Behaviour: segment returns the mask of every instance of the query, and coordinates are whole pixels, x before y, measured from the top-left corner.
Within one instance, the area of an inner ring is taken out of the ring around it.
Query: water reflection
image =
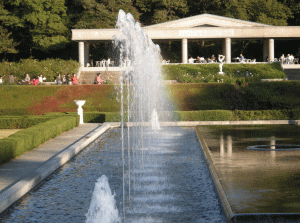
[[[299,145],[300,141],[299,137],[300,131],[300,127],[292,125],[273,125],[271,126],[210,126],[200,127],[204,139],[211,153],[210,153],[218,175],[234,213],[240,214],[265,213],[300,213],[300,171],[299,167],[300,155],[300,151],[279,151],[275,150],[276,146],[287,144]],[[272,149],[268,151],[248,150],[248,146],[263,145]]]

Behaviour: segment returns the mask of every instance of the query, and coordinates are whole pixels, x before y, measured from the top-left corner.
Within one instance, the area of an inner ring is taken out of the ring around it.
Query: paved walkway
[[[97,124],[92,124],[88,123],[75,128],[69,131],[64,133],[57,137],[48,141],[37,148],[33,150],[29,151],[9,162],[0,166],[0,214],[12,204],[23,196],[58,168],[65,163],[84,148],[107,130],[117,125],[113,123]]]

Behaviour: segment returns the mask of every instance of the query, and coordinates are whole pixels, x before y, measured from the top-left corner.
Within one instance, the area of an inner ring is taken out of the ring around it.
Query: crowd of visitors
[[[15,82],[16,76],[15,78],[13,74],[10,74],[8,78],[8,83],[11,84],[26,85],[32,85],[36,86],[45,82],[46,81],[46,77],[42,77],[44,76],[41,74],[32,78],[31,79],[29,74],[26,74],[24,80],[20,79],[16,81]],[[78,83],[78,79],[75,73],[74,75],[73,73],[72,78],[70,74],[64,75],[63,76],[62,78],[60,74],[59,73],[55,80],[56,84],[58,85],[62,84],[69,85],[77,85]],[[5,83],[6,82],[2,79],[6,76],[4,75],[5,76],[0,76],[0,85]]]
[[[78,79],[75,73],[74,73],[72,77],[71,76],[69,72],[67,75],[60,76],[62,75],[60,74],[59,73],[55,81],[57,85],[61,85],[59,84],[66,85],[77,85],[78,83]]]
[[[283,53],[279,59],[280,63],[283,64],[294,64],[296,62],[294,57],[293,54],[288,54],[285,58],[285,56]]]
[[[198,56],[195,58],[191,57],[188,59],[188,63],[213,63],[217,62],[216,58],[213,54],[210,58],[206,58]]]

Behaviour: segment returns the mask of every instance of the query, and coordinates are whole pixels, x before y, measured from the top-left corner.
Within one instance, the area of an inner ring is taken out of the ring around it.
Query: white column
[[[78,43],[78,47],[79,51],[78,52],[79,58],[79,62],[81,67],[84,67],[84,41],[83,43],[82,41]]]
[[[89,42],[85,42],[84,45],[84,63],[86,68],[87,64],[87,63],[91,62],[89,60],[89,53],[90,43]]]
[[[188,56],[188,43],[187,39],[182,39],[182,62],[183,64],[187,64]]]
[[[267,61],[266,60],[267,56],[269,58],[269,47],[268,41],[266,38],[263,42],[263,62],[266,62],[264,61],[269,62],[269,59]]]
[[[225,38],[225,59],[226,63],[231,63],[231,38]]]
[[[272,62],[274,61],[274,39],[269,39],[269,61]]]

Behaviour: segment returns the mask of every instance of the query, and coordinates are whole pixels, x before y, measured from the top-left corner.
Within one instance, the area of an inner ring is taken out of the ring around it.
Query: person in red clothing
[[[39,82],[39,78],[33,78],[32,80],[32,84],[35,86],[37,86]]]
[[[78,83],[78,79],[76,75],[74,74],[73,73],[72,81],[73,85],[76,85]]]
[[[105,81],[101,79],[101,73],[98,73],[97,80],[97,84],[101,84]]]

